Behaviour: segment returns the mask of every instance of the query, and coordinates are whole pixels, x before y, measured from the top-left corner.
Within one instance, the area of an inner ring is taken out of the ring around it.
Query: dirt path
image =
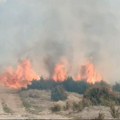
[[[18,94],[17,95],[17,91],[5,88],[6,87],[0,86],[0,114],[5,114],[11,112],[9,113],[13,112],[15,114],[21,114],[25,113],[25,108],[24,108],[21,100]]]
[[[25,107],[24,107],[20,97],[17,91],[13,90],[0,86],[0,119],[12,119],[10,120],[15,119],[40,119],[38,118],[43,119],[54,119],[58,118],[60,119],[64,118],[62,119],[68,119],[64,116],[63,116],[56,114],[51,114],[51,113],[47,111],[41,112],[41,114],[37,115],[26,112]],[[42,94],[42,90],[41,92],[40,90],[41,95],[40,93],[41,97],[42,97],[39,102],[38,101],[34,101],[40,103],[41,103],[40,106],[42,108],[47,106],[42,103],[45,103],[47,102],[43,100],[42,99],[43,98],[44,99],[46,100],[48,97],[48,95]]]

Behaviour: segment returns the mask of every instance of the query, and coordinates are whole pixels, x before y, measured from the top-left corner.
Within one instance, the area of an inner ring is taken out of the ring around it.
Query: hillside
[[[87,106],[78,111],[73,109],[76,109],[75,104],[77,104],[81,101],[82,101],[83,96],[76,93],[68,92],[67,91],[68,97],[67,99],[68,100],[55,102],[51,101],[51,95],[50,91],[46,90],[35,90],[29,89],[31,90],[26,90],[18,91],[9,89],[1,86],[0,89],[0,118],[7,119],[19,119],[17,118],[24,119],[33,119],[37,118],[44,119],[50,118],[48,119],[76,119],[80,118],[85,119],[92,119],[97,118],[100,113],[104,114],[104,117],[107,119],[112,118],[111,114],[110,113],[110,109],[109,107],[101,106]],[[61,111],[51,111],[51,108],[56,105],[60,106]],[[70,107],[66,108],[66,106],[68,103]]]
[[[25,119],[34,118],[32,119],[39,118],[43,119],[45,118],[49,118],[53,119],[58,118],[67,118],[60,115],[53,114],[49,114],[49,111],[47,112],[47,107],[52,104],[51,103],[49,98],[50,94],[49,92],[37,91],[37,94],[34,90],[29,91],[25,91],[19,94],[19,91],[14,90],[6,88],[7,87],[0,86],[0,119]],[[36,114],[37,113],[39,112],[37,110],[36,113],[33,112],[33,113],[27,110],[27,106],[25,106],[24,101],[21,101],[23,100],[27,101],[26,105],[27,103],[28,105],[30,100],[30,104],[34,109],[37,105],[38,107],[36,108],[40,108],[40,114]],[[32,91],[33,94],[32,95],[36,94],[38,96],[39,94],[39,98],[38,100],[35,96],[34,98],[29,97],[29,95]],[[23,98],[24,96],[24,100]],[[47,117],[46,115],[47,114]]]
[[[93,119],[97,117],[98,117],[99,113],[103,113],[104,114],[106,119],[111,118],[113,118],[112,117],[109,111],[110,111],[109,107],[101,106],[89,106],[84,108],[80,111],[73,111],[72,109],[66,110],[64,110],[65,105],[67,102],[71,104],[72,107],[72,104],[77,103],[80,101],[82,101],[82,95],[80,95],[76,93],[67,93],[68,95],[68,99],[65,101],[52,102],[50,99],[50,91],[42,90],[37,90],[33,89],[35,90],[27,90],[20,92],[20,95],[27,109],[26,110],[30,113],[38,116],[35,117],[50,118],[64,118],[75,119],[79,118],[86,119]],[[62,109],[60,110],[62,111],[54,112],[51,111],[51,107],[55,105],[59,105]]]

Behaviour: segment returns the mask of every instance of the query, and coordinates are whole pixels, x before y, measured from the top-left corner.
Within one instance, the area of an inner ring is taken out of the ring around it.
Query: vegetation
[[[49,109],[53,112],[57,112],[57,114],[69,115],[70,117],[74,117],[74,119],[81,119],[85,117],[84,114],[81,114],[82,111],[86,111],[89,113],[89,110],[93,109],[93,113],[96,109],[96,111],[105,109],[104,113],[101,112],[95,117],[91,115],[90,117],[95,120],[104,120],[106,114],[110,117],[116,118],[120,118],[120,112],[118,107],[115,106],[120,105],[120,97],[119,92],[120,84],[117,83],[113,86],[111,86],[107,83],[103,81],[94,84],[90,84],[85,81],[74,81],[73,78],[69,77],[66,80],[62,82],[56,82],[52,80],[45,80],[42,78],[38,81],[33,81],[33,83],[27,87],[29,88],[27,89],[34,89],[30,91],[35,91],[28,94],[27,95],[30,99],[34,99],[35,97],[35,102],[38,100],[41,95],[39,92],[34,92],[36,91],[35,89],[37,89],[44,91],[49,92],[49,98],[48,98],[50,106],[47,108]],[[24,101],[28,103],[23,103],[23,104],[28,112],[33,113],[39,113],[41,109],[42,112],[43,107],[36,108],[36,104],[31,104],[28,100]],[[101,107],[99,110],[99,106],[95,107],[95,109],[92,108],[94,107],[88,107],[92,105],[99,105],[107,106],[107,108],[105,107]],[[55,101],[51,108],[51,103],[50,98],[51,96],[51,100],[54,101]],[[71,95],[69,94],[72,94],[67,92],[69,92],[76,92]],[[79,94],[83,94],[81,95],[77,95]],[[78,94],[74,94],[77,93],[79,93]],[[68,94],[69,96],[66,95]],[[51,91],[51,95],[50,93]],[[68,96],[68,100],[67,98]],[[89,114],[88,115],[89,118]]]
[[[119,108],[114,107],[116,106],[112,104],[111,106],[110,104],[110,112],[113,118],[119,118],[120,116],[120,108],[118,107]]]
[[[104,87],[111,88],[111,86],[107,83],[104,81],[99,81],[101,82],[97,82],[92,86],[100,87]]]
[[[73,111],[79,112],[83,110],[85,106],[84,105],[82,102],[77,102],[79,103],[74,102],[73,104],[73,108],[72,106]]]
[[[74,112],[78,112],[82,111],[85,107],[88,107],[88,103],[87,105],[85,101],[84,103],[84,100],[80,101],[81,100],[77,101],[78,100],[74,101],[70,101],[66,100],[68,101],[62,102],[61,101],[54,103],[55,104],[51,107],[51,111],[53,112],[66,111],[70,110],[71,111],[74,113]]]
[[[85,81],[81,80],[82,81],[75,81],[71,78],[73,77],[68,77],[68,79],[62,83],[65,89],[70,92],[75,92],[81,94],[83,94],[90,86],[90,84]]]
[[[85,92],[84,97],[84,98],[89,100],[93,103],[91,104],[98,105],[105,105],[106,102],[107,104],[107,105],[112,103],[119,104],[120,104],[120,98],[118,94],[114,92],[113,92],[111,88],[106,87],[102,86],[104,87],[100,86],[94,86],[96,87],[92,87]]]
[[[115,91],[120,92],[120,83],[116,83],[115,85],[111,86],[107,83],[104,81],[97,82],[93,85],[88,83],[84,80],[76,81],[71,77],[68,77],[65,81],[61,82],[56,82],[51,79],[44,79],[42,76],[39,81],[38,79],[37,81],[35,80],[32,81],[32,84],[27,86],[27,89],[35,89],[46,90],[50,90],[55,87],[59,85],[62,85],[66,91],[71,92],[75,92],[80,94],[84,94],[86,91],[88,89],[92,87],[105,87],[113,89],[113,91]]]
[[[48,90],[51,89],[57,85],[59,83],[57,83],[52,80],[44,80],[44,79],[42,76],[41,79],[38,81],[34,80],[34,82],[33,80],[31,85],[28,85],[27,89],[35,89],[46,90],[44,89]]]
[[[7,113],[13,113],[13,111],[8,107],[6,103],[2,102],[2,104],[3,110]]]
[[[59,112],[61,110],[61,106],[57,104],[55,104],[50,108],[52,112]]]
[[[113,90],[119,92],[120,92],[120,83],[115,83],[117,84],[113,85]]]
[[[119,95],[120,89],[120,84],[118,83],[117,83],[113,86],[111,86],[107,83],[103,81],[94,84],[90,84],[85,81],[74,81],[72,77],[68,77],[67,80],[66,80],[62,82],[56,82],[52,80],[44,80],[44,78],[40,78],[42,79],[38,81],[33,81],[31,85],[28,86],[28,89],[32,89],[47,90],[49,91],[49,101],[50,99],[50,90],[51,92],[51,100],[54,101],[55,101],[52,108],[50,104],[49,109],[53,112],[58,112],[68,114],[76,113],[76,114],[82,111],[86,107],[88,107],[92,105],[99,105],[108,106],[110,109],[110,113],[113,118],[119,118],[120,116],[120,112],[118,107],[115,107],[115,105],[120,105],[120,93]],[[68,92],[75,92],[80,94],[83,94],[83,97],[74,93],[72,93],[73,95],[75,94],[75,98],[74,96],[73,99],[69,99],[69,98],[73,98],[70,96],[67,100],[67,96],[66,91]],[[35,98],[38,99],[41,94],[37,93],[38,92],[32,93],[32,92],[27,95],[31,98]],[[101,120],[105,119],[105,114],[100,112],[95,119],[96,120]],[[32,108],[29,104],[23,103],[25,107],[26,108],[30,111],[34,111],[37,109],[33,106]],[[80,116],[78,116],[78,119],[80,119]],[[77,96],[77,98],[79,99],[76,99],[76,95]],[[90,109],[86,109],[84,110],[88,110]],[[63,101],[58,101],[61,100]],[[30,109],[33,108],[35,109]],[[79,96],[81,97],[78,97]],[[60,104],[57,104],[58,103]],[[63,112],[60,112],[61,111]],[[77,117],[76,118],[77,120]]]
[[[56,101],[62,100],[66,100],[67,98],[67,94],[64,89],[63,86],[59,86],[61,85],[57,86],[56,87],[52,89],[51,94],[51,100]]]
[[[31,108],[31,103],[29,101],[25,100],[26,96],[24,94],[26,93],[22,94],[20,92],[20,98],[21,96],[22,103],[26,111],[31,112],[30,110]],[[29,96],[30,98],[31,93]]]
[[[33,89],[48,90],[53,90],[51,89],[57,86],[62,85],[66,91],[71,92],[75,92],[81,94],[83,94],[91,85],[85,81],[80,80],[82,81],[77,81],[73,80],[73,78],[72,77],[68,77],[67,80],[66,80],[63,82],[56,82],[52,80],[44,80],[44,79],[42,76],[41,79],[38,81],[32,81],[32,84],[30,85],[28,85],[27,89]]]
[[[97,116],[94,120],[104,120],[105,116],[104,113],[99,112],[101,113],[98,114],[98,118]]]
[[[28,110],[32,107],[31,106],[30,103],[29,103],[25,101],[23,101],[23,105],[27,111]]]

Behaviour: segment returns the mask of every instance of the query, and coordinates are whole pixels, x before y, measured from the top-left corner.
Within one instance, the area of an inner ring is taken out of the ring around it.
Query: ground
[[[30,90],[18,91],[9,89],[1,86],[0,89],[0,119],[16,119],[20,118],[25,119],[30,118],[30,119],[34,118],[47,119],[47,118],[52,119],[75,119],[79,118],[92,119],[97,117],[99,113],[104,113],[106,119],[112,118],[112,117],[109,111],[110,111],[109,107],[101,106],[92,106],[86,107],[81,111],[78,112],[70,110],[62,110],[58,112],[52,112],[50,108],[55,104],[59,104],[64,107],[65,103],[69,101],[70,103],[83,100],[82,99],[82,95],[81,95],[74,93],[68,93],[68,98],[66,101],[62,101],[56,102],[51,101],[50,96],[50,91],[42,90]]]

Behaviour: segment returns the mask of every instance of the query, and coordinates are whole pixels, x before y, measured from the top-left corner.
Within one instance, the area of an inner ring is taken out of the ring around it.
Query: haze
[[[120,47],[120,14],[119,9],[120,0],[0,0],[0,68],[1,74],[5,68],[9,66],[15,66],[21,59],[28,58],[32,61],[34,69],[40,74],[46,74],[52,70],[52,66],[46,65],[46,59],[48,59],[53,66],[57,63],[62,56],[66,57],[71,65],[73,70],[74,71],[78,65],[83,63],[87,59],[92,59],[92,62],[96,65],[96,69],[103,75],[104,80],[114,83],[112,82],[120,81],[120,53],[119,55]]]

